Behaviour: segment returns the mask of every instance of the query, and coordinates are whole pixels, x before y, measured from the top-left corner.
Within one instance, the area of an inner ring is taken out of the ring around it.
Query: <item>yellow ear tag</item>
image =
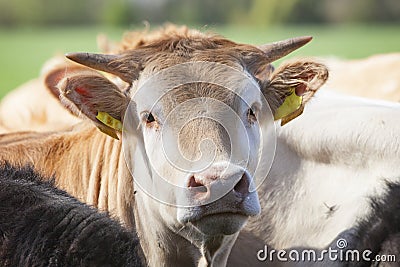
[[[274,115],[274,119],[276,120],[281,119],[289,115],[297,110],[301,106],[302,102],[302,96],[297,96],[295,91],[295,87],[290,90],[291,94],[290,95],[286,97],[283,103],[276,111]]]
[[[107,126],[113,129],[118,131],[122,131],[122,125],[121,121],[118,120],[112,117],[112,116],[105,112],[98,112],[97,116],[96,117],[97,119]]]

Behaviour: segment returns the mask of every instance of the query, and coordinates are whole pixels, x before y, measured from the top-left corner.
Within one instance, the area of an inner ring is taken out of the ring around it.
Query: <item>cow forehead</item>
[[[204,110],[204,108],[209,109],[218,110],[218,106],[224,104],[231,107],[235,109],[237,105],[238,96],[230,90],[221,86],[213,84],[201,83],[193,83],[180,86],[170,91],[163,97],[159,100],[165,114],[170,112],[179,105],[181,105],[190,100],[191,105],[187,107],[190,108],[192,112],[200,112]]]
[[[194,62],[187,62],[180,64],[158,71],[153,68],[143,72],[135,86],[135,90],[131,92],[131,96],[138,106],[138,111],[162,110],[164,112],[169,112],[177,106],[190,100],[199,99],[198,103],[191,107],[193,110],[205,103],[204,99],[210,98],[216,100],[211,103],[219,102],[236,109],[239,102],[245,102],[249,106],[256,102],[261,102],[261,93],[259,85],[255,78],[242,67],[238,66],[234,67],[216,62],[200,61]]]

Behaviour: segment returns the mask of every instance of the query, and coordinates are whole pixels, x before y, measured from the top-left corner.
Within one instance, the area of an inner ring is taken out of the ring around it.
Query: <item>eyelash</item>
[[[151,123],[155,121],[155,119],[153,115],[151,114],[153,113],[148,113],[146,116],[146,123]]]
[[[154,116],[151,112],[144,112],[143,117],[143,122],[147,125],[145,126],[152,127],[153,124],[156,123],[156,120]]]
[[[257,118],[255,113],[257,113],[251,108],[250,107],[247,111],[246,115],[248,120],[250,123],[254,123],[256,120],[257,122]]]

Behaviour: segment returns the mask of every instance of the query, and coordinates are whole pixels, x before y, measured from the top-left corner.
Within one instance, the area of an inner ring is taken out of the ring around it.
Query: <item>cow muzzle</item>
[[[249,216],[254,216],[260,213],[260,205],[257,193],[254,189],[252,177],[246,170],[239,166],[226,163],[216,163],[202,172],[190,174],[186,180],[186,186],[187,188],[185,196],[187,202],[193,204],[188,207],[182,207],[177,210],[178,221],[182,223],[190,223],[203,233],[208,235],[221,234],[232,234],[240,230],[244,226]]]

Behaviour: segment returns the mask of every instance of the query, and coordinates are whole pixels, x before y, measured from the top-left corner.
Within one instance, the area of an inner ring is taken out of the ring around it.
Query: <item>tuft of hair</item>
[[[108,214],[99,212],[94,208],[80,202],[63,191],[55,188],[53,180],[46,181],[29,166],[19,167],[13,167],[6,163],[0,167],[0,266],[145,266],[143,255],[136,232],[131,232],[121,226],[117,221],[110,218]]]
[[[373,253],[368,256],[370,259],[374,259],[378,255],[395,255],[396,259],[396,262],[383,262],[379,263],[379,266],[399,266],[400,256],[400,183],[387,182],[387,191],[383,197],[375,197],[371,198],[371,213],[357,223],[356,229],[354,249],[361,251],[369,250]],[[347,266],[376,266],[371,262],[361,261],[359,262],[352,262]]]
[[[164,26],[154,30],[150,30],[150,26],[147,25],[144,30],[138,31],[130,31],[125,33],[120,43],[116,45],[112,53],[119,53],[138,48],[147,46],[153,43],[158,42],[164,40],[170,40],[172,36],[176,39],[201,38],[212,37],[217,37],[217,34],[207,33],[203,33],[199,31],[194,29],[190,29],[186,26],[180,26],[168,23],[164,25]]]
[[[262,82],[261,88],[265,88],[263,91],[264,95],[268,101],[272,111],[274,113],[279,106],[281,106],[285,99],[290,93],[290,89],[301,86],[306,89],[303,95],[303,104],[309,101],[320,87],[325,83],[329,75],[327,68],[324,64],[305,58],[298,58],[285,61],[276,69],[271,74],[269,78]]]

